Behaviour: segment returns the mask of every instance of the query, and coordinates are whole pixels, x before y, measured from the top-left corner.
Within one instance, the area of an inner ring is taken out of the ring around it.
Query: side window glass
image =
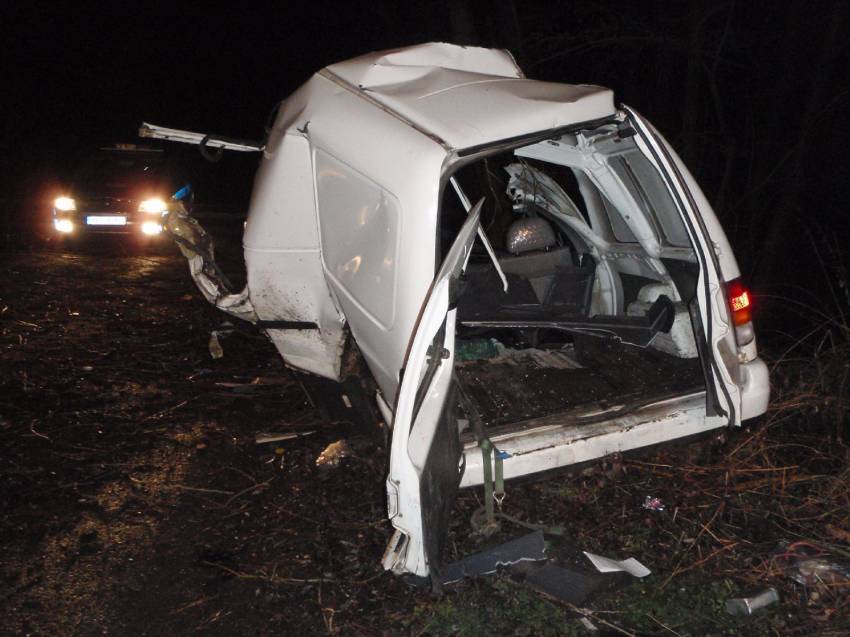
[[[330,277],[374,318],[385,330],[392,326],[394,316],[400,215],[398,202],[393,195],[343,162],[317,149],[315,164],[323,259]]]
[[[616,240],[621,243],[637,243],[637,240],[633,233],[622,217],[622,216],[615,206],[600,192],[605,211],[611,225],[612,231]]]
[[[690,240],[684,223],[661,176],[650,162],[637,151],[627,156],[626,163],[636,182],[640,185],[643,195],[651,209],[657,225],[660,225],[668,244],[677,247],[690,247]]]

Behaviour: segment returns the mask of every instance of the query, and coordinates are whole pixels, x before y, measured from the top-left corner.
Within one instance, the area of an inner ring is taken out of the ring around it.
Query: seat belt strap
[[[482,454],[483,479],[486,520],[488,526],[495,524],[494,502],[495,494],[491,463],[491,459],[493,448],[491,441],[487,438],[479,439],[479,444]]]
[[[495,447],[489,439],[488,440],[493,448],[493,450],[495,465],[495,474],[492,497],[498,505],[500,509],[505,497],[503,470],[503,461],[507,454]]]
[[[482,419],[475,405],[466,395],[462,388],[459,384],[459,396],[472,426],[482,455],[482,466],[484,493],[484,505],[487,529],[493,530],[498,528],[494,506],[494,501],[500,509],[505,496],[503,469],[503,460],[508,454],[497,449],[485,433]]]

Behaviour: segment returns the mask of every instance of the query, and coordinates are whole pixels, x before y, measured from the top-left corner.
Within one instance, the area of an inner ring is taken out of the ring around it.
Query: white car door
[[[439,582],[439,559],[447,528],[449,516],[463,471],[461,463],[463,456],[459,437],[453,366],[454,359],[456,307],[458,280],[466,266],[479,224],[483,199],[474,206],[434,280],[413,335],[401,382],[393,421],[389,476],[387,480],[388,516],[396,530],[384,557],[384,567],[399,573],[410,573],[420,576],[431,575],[435,582]]]

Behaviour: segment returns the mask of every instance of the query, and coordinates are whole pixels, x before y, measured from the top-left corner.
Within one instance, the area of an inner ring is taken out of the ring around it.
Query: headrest
[[[514,255],[536,250],[543,250],[558,244],[552,225],[545,219],[541,217],[524,217],[513,222],[508,230],[506,238],[506,249]]]

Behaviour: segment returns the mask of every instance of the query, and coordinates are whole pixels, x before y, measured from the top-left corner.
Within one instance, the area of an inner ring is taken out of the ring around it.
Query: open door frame
[[[440,557],[448,525],[448,520],[463,471],[462,461],[463,455],[458,432],[453,364],[458,280],[465,268],[479,227],[483,198],[473,207],[435,278],[414,332],[398,395],[393,423],[389,474],[387,480],[388,516],[396,530],[384,556],[384,567],[398,573],[409,573],[422,577],[430,575],[435,586],[439,586]]]

